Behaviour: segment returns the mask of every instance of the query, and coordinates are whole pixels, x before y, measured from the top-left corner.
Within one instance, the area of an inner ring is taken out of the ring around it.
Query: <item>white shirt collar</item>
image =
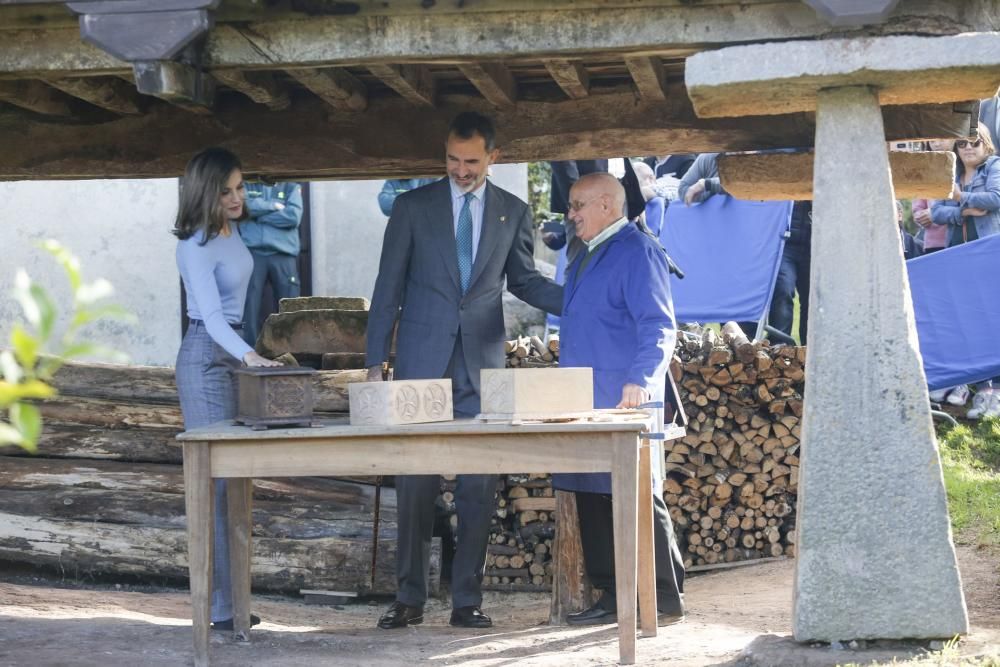
[[[615,222],[610,225],[603,230],[592,239],[586,243],[589,252],[591,251],[603,242],[615,234],[627,225],[629,221],[627,217],[623,216]]]

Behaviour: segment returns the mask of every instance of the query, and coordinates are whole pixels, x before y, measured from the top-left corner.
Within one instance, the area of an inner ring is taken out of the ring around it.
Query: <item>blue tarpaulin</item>
[[[676,319],[680,322],[758,321],[767,312],[779,266],[785,235],[791,219],[792,201],[766,202],[739,200],[726,195],[714,195],[701,203],[689,207],[680,202],[670,202],[660,236],[661,242],[671,258],[685,274],[684,280],[673,276],[671,285]]]
[[[934,389],[987,380],[1000,375],[1000,299],[991,276],[1000,254],[1000,235],[995,235],[907,261],[907,266],[920,349],[929,386]]]

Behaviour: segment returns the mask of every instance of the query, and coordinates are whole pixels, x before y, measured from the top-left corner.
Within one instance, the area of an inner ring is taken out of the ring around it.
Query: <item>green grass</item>
[[[938,438],[953,530],[957,541],[980,545],[1000,545],[1000,419],[993,418],[956,426],[942,424],[937,427]]]

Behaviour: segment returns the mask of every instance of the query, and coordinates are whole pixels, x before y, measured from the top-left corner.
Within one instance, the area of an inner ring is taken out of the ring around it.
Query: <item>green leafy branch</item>
[[[14,295],[22,308],[24,322],[15,325],[10,335],[9,348],[0,352],[0,445],[15,444],[35,453],[42,426],[41,412],[35,402],[56,396],[57,392],[51,383],[56,372],[69,359],[85,356],[98,357],[120,363],[127,363],[127,357],[122,353],[79,337],[83,326],[100,320],[112,319],[134,324],[136,317],[119,306],[100,303],[114,292],[112,285],[104,278],[84,284],[78,258],[56,241],[48,239],[40,246],[52,255],[64,270],[72,291],[72,307],[65,331],[54,341],[59,314],[55,303],[44,287],[32,281],[23,269],[16,273]]]

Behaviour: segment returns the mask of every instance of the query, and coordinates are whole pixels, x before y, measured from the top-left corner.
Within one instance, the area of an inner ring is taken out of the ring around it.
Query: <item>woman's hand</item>
[[[249,351],[244,356],[242,360],[247,367],[279,367],[283,365],[282,363],[265,358],[254,351]]]
[[[961,212],[962,216],[970,216],[979,217],[987,215],[989,213],[985,209],[979,208],[963,208]]]
[[[960,201],[963,192],[961,188],[957,183],[953,183],[953,189],[948,198],[949,200],[956,201]]]

